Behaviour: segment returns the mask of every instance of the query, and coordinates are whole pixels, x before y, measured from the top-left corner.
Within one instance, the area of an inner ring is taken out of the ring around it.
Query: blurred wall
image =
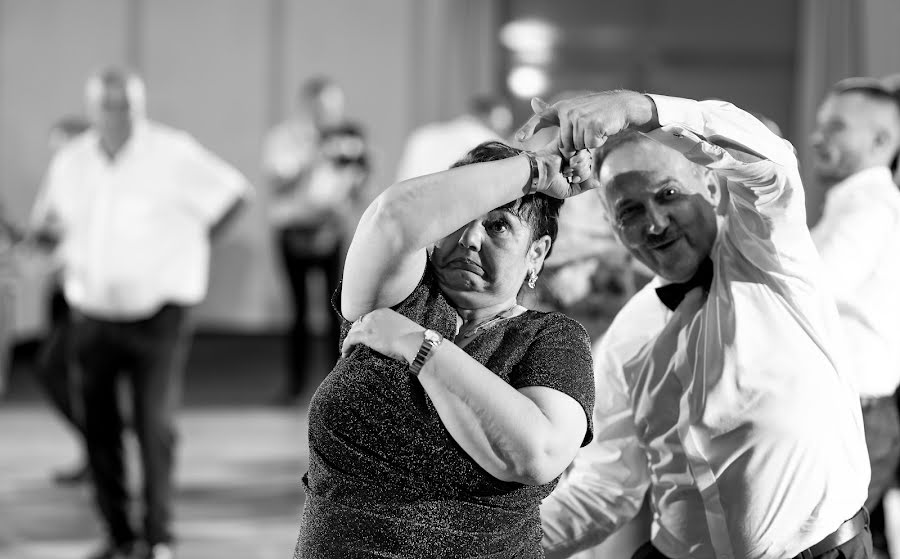
[[[366,126],[375,152],[374,193],[388,185],[406,135],[414,126],[461,112],[470,93],[495,91],[497,2],[472,0],[381,0],[377,2],[335,0],[0,0],[0,194],[13,218],[24,221],[48,161],[46,135],[51,124],[61,115],[82,112],[82,85],[89,72],[108,64],[123,64],[138,70],[147,80],[150,117],[189,131],[206,145],[242,170],[257,187],[258,197],[233,230],[214,248],[209,296],[197,313],[201,326],[231,329],[267,329],[285,322],[284,290],[262,214],[266,195],[259,173],[259,146],[266,130],[290,111],[298,84],[314,74],[330,74],[346,87],[350,114]]]
[[[50,124],[63,114],[80,113],[83,81],[90,72],[109,63],[135,67],[147,79],[151,117],[185,129],[241,169],[258,187],[258,198],[234,229],[214,250],[209,298],[197,311],[201,326],[253,330],[280,326],[285,319],[284,291],[263,218],[266,191],[259,179],[259,145],[266,130],[289,112],[298,83],[313,74],[331,74],[346,86],[350,112],[366,125],[375,151],[373,194],[388,185],[406,135],[414,126],[460,114],[471,94],[503,91],[509,54],[498,46],[497,31],[508,19],[535,16],[556,20],[566,29],[565,50],[553,68],[553,90],[626,86],[698,97],[721,96],[770,114],[784,125],[806,163],[806,140],[816,108],[829,83],[852,74],[900,72],[900,3],[895,0],[793,0],[767,0],[767,9],[736,4],[724,12],[713,0],[695,0],[672,6],[667,2],[610,0],[601,4],[579,0],[550,4],[531,0],[205,0],[0,0],[0,196],[13,216],[23,222],[49,158],[45,137]],[[820,196],[810,183],[810,217],[813,222]],[[605,57],[592,54],[597,47],[611,53]],[[520,101],[519,115],[527,113],[526,101]]]

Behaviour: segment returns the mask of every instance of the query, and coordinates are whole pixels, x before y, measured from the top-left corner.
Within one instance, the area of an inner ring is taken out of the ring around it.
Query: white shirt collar
[[[860,170],[834,185],[828,192],[826,198],[839,197],[860,187],[866,187],[870,188],[887,184],[893,185],[893,178],[890,169],[885,166],[876,166]]]

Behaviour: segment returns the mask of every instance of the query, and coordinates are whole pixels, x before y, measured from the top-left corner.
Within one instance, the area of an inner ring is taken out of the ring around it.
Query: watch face
[[[440,344],[443,340],[443,336],[439,333],[435,331],[430,329],[426,329],[423,334],[425,339],[436,345]]]

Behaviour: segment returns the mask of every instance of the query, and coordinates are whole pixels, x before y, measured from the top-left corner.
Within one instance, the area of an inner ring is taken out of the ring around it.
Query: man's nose
[[[464,227],[458,241],[459,245],[476,252],[480,250],[483,234],[483,229],[478,222],[473,222]]]
[[[811,146],[817,146],[821,145],[824,139],[824,136],[821,130],[815,128],[810,134],[809,139]]]
[[[665,231],[670,222],[668,214],[658,208],[650,206],[647,213],[648,217],[648,231],[650,234],[657,235]]]

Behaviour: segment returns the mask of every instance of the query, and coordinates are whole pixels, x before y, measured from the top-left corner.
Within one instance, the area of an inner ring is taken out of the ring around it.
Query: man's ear
[[[714,173],[708,169],[704,169],[704,179],[707,191],[708,198],[718,214],[724,214],[726,208],[728,195],[723,189],[719,181]]]
[[[892,138],[888,131],[883,127],[878,127],[875,131],[873,138],[873,146],[877,149],[882,149],[890,143],[892,143]]]
[[[880,126],[875,132],[873,139],[873,147],[878,150],[890,156],[891,160],[895,156],[900,148],[900,131],[896,130],[891,130],[884,126]]]

